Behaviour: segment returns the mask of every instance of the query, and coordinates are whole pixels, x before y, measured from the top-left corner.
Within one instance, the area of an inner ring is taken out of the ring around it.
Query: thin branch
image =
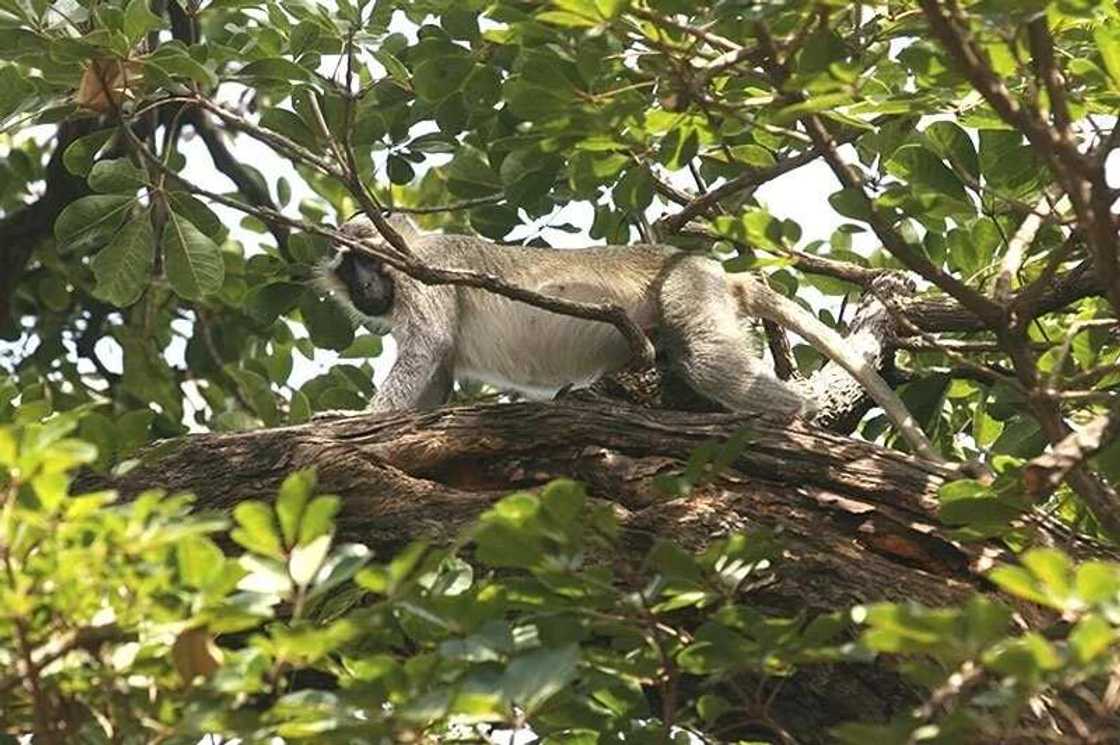
[[[1032,211],[1026,215],[1008,244],[1007,250],[1001,263],[1000,272],[996,275],[993,297],[997,303],[1006,304],[1011,296],[1013,283],[1025,260],[1028,252],[1044,221],[1045,215],[1052,213],[1059,213],[1069,203],[1065,196],[1051,209],[1049,197],[1045,192]]]
[[[653,350],[649,340],[624,309],[616,305],[578,302],[540,294],[509,282],[498,276],[479,272],[431,267],[392,246],[387,250],[382,244],[357,240],[338,230],[292,218],[272,209],[246,204],[230,197],[197,187],[169,169],[139,140],[133,139],[134,145],[144,158],[166,174],[168,178],[190,192],[236,210],[252,215],[265,222],[273,222],[320,236],[381,261],[425,284],[447,284],[478,288],[555,313],[610,324],[616,327],[631,346],[635,365],[648,366],[653,364]]]
[[[784,328],[774,322],[763,320],[763,326],[769,349],[772,355],[776,376],[782,380],[793,380],[800,377],[794,359],[788,336]]]
[[[868,288],[874,280],[891,270],[865,267],[851,262],[808,253],[795,248],[782,248],[781,254],[792,258],[794,266],[803,272],[831,277],[853,283],[862,288]],[[743,249],[752,249],[753,247],[705,228],[688,226],[679,231],[683,235],[713,242],[728,241]]]
[[[1066,92],[1066,82],[1054,54],[1053,41],[1049,28],[1047,15],[1043,13],[1028,24],[1028,31],[1032,53],[1037,63],[1039,76],[1046,88],[1055,125],[1061,138],[1069,140],[1070,136],[1071,119]]]
[[[1079,466],[1111,443],[1120,431],[1120,404],[1115,404],[1107,413],[1096,418],[1058,442],[1047,452],[1031,460],[1024,469],[1024,481],[1030,494],[1039,498],[1047,496],[1067,477],[1071,470]]]
[[[1003,308],[960,280],[936,266],[906,243],[890,222],[875,205],[865,190],[860,175],[840,157],[836,141],[818,116],[810,114],[800,118],[816,148],[824,158],[843,187],[852,191],[860,201],[867,214],[867,220],[887,251],[909,268],[953,297],[990,327],[997,328],[1004,322]],[[781,90],[789,74],[777,61],[779,53],[766,26],[759,23],[756,28],[760,44],[771,59],[764,64],[773,83]],[[804,94],[796,94],[794,98],[800,101]]]
[[[814,148],[782,160],[767,168],[748,167],[744,173],[695,198],[676,214],[661,218],[658,222],[667,233],[676,233],[695,217],[710,210],[723,200],[738,192],[758,187],[778,177],[816,160],[823,155],[819,148]],[[837,139],[838,144],[845,144],[854,140],[862,133],[857,131],[852,131]]]
[[[913,351],[941,351],[950,350],[963,353],[1002,353],[1003,349],[997,341],[981,341],[933,338],[932,340],[924,336],[917,338],[908,338],[897,340],[896,347]],[[1032,343],[1031,346],[1041,351],[1051,348],[1053,345],[1042,343]]]
[[[1038,111],[1025,107],[1014,98],[1003,82],[986,61],[982,50],[969,31],[967,18],[955,0],[918,0],[931,31],[970,82],[1002,119],[1020,131],[1040,155],[1046,159],[1070,199],[1095,260],[1095,266],[1111,304],[1120,313],[1120,262],[1116,250],[1116,221],[1110,211],[1114,198],[1100,161],[1083,155],[1071,138],[1048,124]]]
[[[233,181],[239,191],[249,203],[268,208],[277,208],[267,190],[245,169],[240,161],[233,155],[224,141],[221,134],[207,118],[205,112],[189,106],[186,110],[186,119],[198,134],[207,148],[214,166]],[[268,227],[277,242],[278,249],[286,259],[290,259],[288,252],[288,242],[289,230],[283,226],[272,223]]]
[[[473,198],[441,205],[413,207],[392,206],[390,210],[392,213],[409,214],[416,214],[420,215],[464,211],[475,207],[492,205],[501,203],[506,198],[504,194],[497,194],[488,196]]]

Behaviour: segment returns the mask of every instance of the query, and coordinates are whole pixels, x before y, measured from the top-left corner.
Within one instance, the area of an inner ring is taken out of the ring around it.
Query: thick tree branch
[[[1068,272],[1054,277],[1041,286],[1032,285],[1012,295],[1009,304],[1015,305],[1030,292],[1030,303],[1024,304],[1022,324],[1041,315],[1059,310],[1083,298],[1104,292],[1089,262],[1084,262]],[[972,331],[985,330],[985,325],[981,320],[954,300],[943,298],[921,298],[906,302],[902,305],[908,318],[920,329],[931,332]]]

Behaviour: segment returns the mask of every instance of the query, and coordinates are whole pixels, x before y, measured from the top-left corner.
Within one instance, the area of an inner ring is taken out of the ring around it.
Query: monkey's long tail
[[[734,294],[744,312],[778,323],[800,335],[838,364],[861,383],[918,455],[928,460],[943,464],[948,463],[936,450],[904,404],[871,364],[855,353],[837,333],[800,306],[750,277],[730,275]]]

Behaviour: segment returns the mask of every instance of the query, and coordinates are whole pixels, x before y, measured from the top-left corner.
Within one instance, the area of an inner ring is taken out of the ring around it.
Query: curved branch
[[[289,217],[274,209],[246,204],[221,194],[197,187],[166,167],[142,141],[133,136],[133,145],[145,160],[185,190],[258,218],[266,223],[283,225],[327,238],[334,243],[368,255],[397,269],[425,284],[449,284],[478,288],[549,311],[588,320],[604,322],[615,326],[633,349],[634,366],[647,367],[653,364],[654,354],[650,341],[623,308],[615,305],[579,302],[541,294],[514,284],[498,276],[479,272],[431,267],[417,260],[411,253],[397,251],[395,246],[385,247],[376,243],[356,239],[338,230]]]

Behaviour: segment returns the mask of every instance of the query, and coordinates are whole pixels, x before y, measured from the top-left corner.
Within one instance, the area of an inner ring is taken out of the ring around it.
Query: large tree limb
[[[245,499],[269,499],[290,470],[316,465],[322,490],[341,495],[340,538],[362,541],[384,561],[410,541],[422,537],[448,542],[496,499],[514,489],[533,489],[556,477],[571,476],[587,484],[591,497],[611,503],[623,526],[623,551],[611,559],[638,567],[646,550],[661,536],[695,550],[730,531],[776,530],[784,550],[771,575],[745,591],[744,601],[765,612],[788,615],[822,612],[883,599],[939,605],[961,602],[974,592],[991,592],[981,573],[1004,553],[997,543],[958,544],[936,521],[937,491],[947,474],[939,467],[890,450],[799,424],[785,426],[759,416],[673,412],[566,401],[553,403],[474,406],[383,416],[369,415],[257,432],[195,435],[158,445],[142,455],[139,465],[117,479],[84,475],[79,488],[117,487],[129,496],[151,487],[194,491],[202,508],[225,510]],[[823,743],[828,726],[850,719],[882,719],[915,706],[912,692],[888,665],[810,667],[787,680],[775,696],[775,712],[801,742]],[[681,472],[691,450],[710,440],[725,441],[746,426],[752,438],[724,472],[675,499],[658,490],[657,477]],[[1020,603],[1019,610],[1032,626],[1047,621],[1039,609]],[[1033,526],[1041,540],[1059,542],[1061,535],[1044,524]],[[1103,549],[1081,546],[1081,555],[1104,556]],[[853,695],[836,697],[837,686]]]
[[[556,477],[571,476],[587,482],[595,496],[615,503],[627,527],[656,531],[672,529],[686,544],[699,545],[728,530],[765,525],[787,529],[799,551],[828,544],[854,544],[840,554],[866,553],[866,561],[837,569],[834,587],[819,599],[822,608],[850,602],[877,587],[864,582],[899,560],[951,576],[949,584],[938,578],[922,591],[931,600],[946,601],[975,585],[979,547],[960,546],[938,532],[934,519],[937,489],[950,473],[945,469],[878,446],[797,424],[786,426],[755,415],[673,412],[567,401],[550,403],[472,406],[386,416],[367,415],[255,432],[193,435],[150,449],[134,469],[118,479],[84,476],[81,488],[115,486],[130,496],[151,487],[194,491],[202,508],[226,509],[247,498],[268,498],[290,470],[317,465],[322,489],[343,496],[342,530],[348,537],[363,540],[384,556],[403,543],[425,534],[448,538],[495,499],[515,488],[534,488]],[[726,474],[682,499],[668,500],[654,486],[654,477],[680,469],[692,450],[711,439],[725,440],[746,426],[753,439]],[[878,534],[859,535],[856,524],[869,520],[880,525]],[[821,554],[810,559],[819,566],[840,560]],[[879,587],[872,595],[892,594],[890,587]]]

